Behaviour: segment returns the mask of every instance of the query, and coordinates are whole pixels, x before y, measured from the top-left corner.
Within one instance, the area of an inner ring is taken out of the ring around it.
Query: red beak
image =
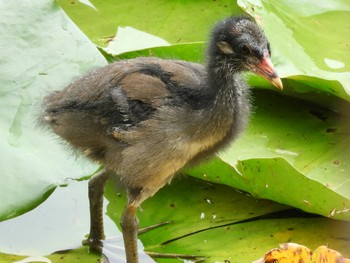
[[[277,73],[272,63],[269,55],[267,51],[266,52],[265,50],[264,55],[260,63],[256,65],[256,73],[260,75],[266,79],[276,87],[282,90],[283,89],[283,85],[280,78],[279,78]]]

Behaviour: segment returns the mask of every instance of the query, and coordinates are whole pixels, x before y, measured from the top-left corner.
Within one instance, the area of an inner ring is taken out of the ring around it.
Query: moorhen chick
[[[119,176],[127,191],[128,201],[121,220],[127,263],[138,263],[137,243],[138,223],[136,212],[142,202],[153,195],[173,178],[180,169],[194,164],[222,149],[241,133],[247,123],[250,113],[250,99],[248,86],[239,74],[244,71],[251,71],[264,77],[278,88],[282,89],[282,84],[271,62],[269,42],[263,32],[254,21],[247,17],[229,17],[220,22],[214,27],[208,45],[206,66],[178,60],[168,60],[151,57],[143,57],[115,62],[78,79],[61,91],[57,91],[47,96],[44,101],[45,109],[43,119],[55,133],[92,160],[104,166],[104,169],[89,180],[89,192],[91,224],[90,233],[87,243],[92,247],[101,248],[104,237],[102,204],[105,181],[112,175]]]

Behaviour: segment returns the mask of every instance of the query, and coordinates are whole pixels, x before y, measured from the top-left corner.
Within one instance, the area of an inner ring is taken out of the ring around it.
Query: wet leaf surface
[[[230,149],[219,154],[219,158],[205,164],[190,171],[191,175],[218,183],[223,183],[248,192],[259,198],[266,198],[290,205],[312,213],[316,213],[338,219],[350,219],[350,195],[349,166],[348,157],[350,153],[350,141],[349,116],[338,114],[313,104],[287,97],[258,90],[255,97],[255,114],[247,131]]]
[[[124,2],[116,1],[102,1],[90,0],[88,5],[82,1],[65,1],[57,0],[59,4],[84,33],[98,46],[102,47],[106,47],[111,39],[116,35],[117,27],[124,27],[128,26],[161,38],[173,44],[203,41],[207,36],[208,31],[215,22],[228,14],[234,14],[241,13],[241,11],[234,1],[225,0],[221,1],[164,1],[160,0],[150,1],[145,0]],[[146,20],[145,14],[154,14],[148,15]],[[99,23],[91,23],[92,20]]]
[[[339,0],[321,3],[318,1],[302,1],[297,4],[293,2],[286,0],[276,2],[265,0],[239,0],[238,3],[245,11],[254,17],[262,24],[269,39],[272,44],[273,56],[273,61],[278,62],[278,69],[281,76],[286,77],[297,82],[311,81],[309,88],[305,87],[299,89],[298,85],[292,85],[287,87],[297,93],[305,93],[310,92],[334,95],[345,100],[350,101],[350,58],[349,54],[350,50],[347,33],[350,29],[342,24],[350,14],[350,5],[349,1]]]
[[[267,251],[280,243],[293,242],[304,244],[313,249],[327,242],[333,248],[342,253],[344,257],[350,254],[348,237],[350,233],[350,226],[348,222],[332,220],[305,214],[270,201],[256,199],[244,193],[240,193],[229,187],[183,176],[164,188],[152,198],[146,201],[137,213],[142,227],[152,226],[159,223],[172,222],[148,231],[139,236],[147,251],[158,254],[157,262],[172,263],[184,261],[178,259],[161,257],[177,254],[203,256],[207,258],[206,262],[222,262],[227,259],[233,262],[250,262],[260,257]],[[0,250],[9,254],[0,254],[0,263],[11,262],[28,257],[11,255],[14,250],[19,254],[35,255],[42,254],[53,262],[74,262],[78,259],[87,262],[99,262],[101,255],[81,246],[81,242],[88,230],[88,205],[87,194],[87,181],[71,182],[68,187],[60,188],[42,205],[27,214],[0,224]],[[125,204],[125,193],[116,180],[109,180],[106,190],[106,214],[105,219],[109,253],[120,259],[109,261],[117,263],[123,262],[124,252],[120,233],[116,230]]]
[[[5,62],[0,64],[0,77],[2,84],[0,91],[0,102],[2,106],[0,112],[0,146],[1,150],[0,165],[1,169],[0,176],[0,191],[2,195],[0,205],[0,221],[19,215],[31,209],[44,201],[57,185],[65,183],[66,178],[79,178],[93,173],[95,167],[85,162],[76,162],[74,157],[70,159],[71,151],[64,151],[56,138],[38,127],[37,121],[40,111],[42,97],[50,90],[59,89],[68,83],[72,77],[82,74],[92,67],[105,64],[104,59],[96,52],[91,52],[95,48],[76,28],[55,4],[45,1],[36,1],[35,3],[23,2],[19,4],[14,1],[0,4],[0,11],[2,15],[0,19],[1,46],[0,53],[1,60]]]

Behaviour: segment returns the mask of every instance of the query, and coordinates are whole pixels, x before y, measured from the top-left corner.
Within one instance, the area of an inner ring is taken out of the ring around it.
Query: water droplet
[[[326,65],[330,68],[335,69],[339,69],[344,67],[345,65],[344,63],[340,61],[327,58],[324,58],[324,61]]]
[[[206,200],[208,204],[212,204],[212,203],[211,199],[207,198]]]
[[[307,200],[303,200],[303,202],[307,204],[309,206],[311,206],[311,203]]]
[[[297,156],[300,154],[293,152],[281,149],[276,149],[275,152],[281,154],[286,155]]]
[[[88,6],[89,6],[97,11],[96,7],[88,0],[79,0],[79,2],[80,2]]]

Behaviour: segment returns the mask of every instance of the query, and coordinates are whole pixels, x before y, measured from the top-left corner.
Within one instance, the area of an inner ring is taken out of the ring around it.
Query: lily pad
[[[76,163],[75,158],[69,158],[70,152],[65,152],[56,139],[37,125],[37,119],[40,113],[42,97],[50,90],[60,89],[70,81],[73,76],[77,76],[85,72],[93,66],[102,65],[106,63],[104,59],[86,37],[82,35],[56,4],[42,0],[34,3],[13,1],[0,3],[1,16],[0,21],[1,46],[0,53],[1,60],[6,63],[0,63],[0,77],[2,85],[0,89],[0,102],[2,106],[0,112],[0,127],[1,133],[0,144],[1,150],[0,165],[1,169],[0,176],[0,191],[2,195],[0,205],[0,221],[16,216],[31,209],[44,201],[57,185],[65,183],[66,178],[72,177],[79,178],[91,174],[95,170],[94,166],[85,162]]]
[[[204,0],[196,1],[167,1],[157,0],[151,1],[143,0],[122,2],[110,0],[102,1],[93,0],[87,1],[63,1],[59,0],[57,1],[69,16],[88,37],[99,47],[106,47],[111,39],[115,37],[118,27],[124,27],[128,26],[136,29],[164,39],[172,44],[193,42],[197,42],[205,39],[209,28],[219,19],[226,15],[242,13],[240,9],[234,1],[227,0],[221,1],[208,1]]]
[[[205,44],[200,42],[198,43],[178,44],[170,46],[148,48],[135,51],[128,52],[116,55],[110,53],[104,49],[99,49],[109,62],[113,62],[117,60],[127,59],[131,59],[136,57],[145,56],[153,56],[171,59],[176,59],[185,60],[193,62],[199,63],[203,61],[205,50]]]
[[[190,253],[195,253],[206,257],[204,263],[217,262],[253,262],[261,257],[263,249],[270,250],[276,244],[284,243],[285,241],[296,242],[303,244],[308,244],[311,248],[316,248],[321,245],[326,241],[329,246],[341,252],[343,256],[350,255],[349,244],[340,240],[349,234],[349,224],[347,223],[328,220],[321,218],[314,219],[296,218],[290,218],[286,219],[271,219],[244,223],[212,229],[194,234],[172,242],[165,245],[152,248],[159,253],[171,253],[174,251],[180,251]],[[165,260],[157,262],[169,262]]]
[[[168,255],[175,254],[194,255],[207,257],[204,262],[224,262],[228,260],[232,262],[250,262],[259,258],[276,244],[290,242],[305,244],[310,247],[317,247],[325,242],[335,249],[341,251],[343,255],[350,253],[347,239],[341,239],[347,236],[350,229],[349,222],[345,222],[310,216],[296,212],[290,212],[289,208],[267,200],[258,200],[250,196],[219,184],[211,183],[186,177],[181,177],[162,189],[153,197],[145,201],[137,214],[142,228],[170,221],[170,223],[151,230],[138,236],[145,246],[145,251],[157,253],[159,257],[158,262],[180,262],[174,259],[162,259],[162,254]],[[125,192],[117,187],[118,183],[111,182],[107,186],[105,197],[110,201],[107,207],[107,213],[115,222],[119,222],[125,202]]]
[[[266,91],[256,91],[255,110],[250,126],[244,135],[232,145],[230,149],[219,154],[219,158],[189,171],[190,174],[210,181],[223,183],[248,192],[259,198],[266,198],[302,209],[309,212],[340,219],[350,219],[350,197],[349,164],[347,157],[350,153],[349,118],[307,102],[274,94]]]
[[[170,256],[178,254],[203,256],[207,259],[203,262],[223,262],[227,260],[234,262],[250,262],[261,257],[266,251],[284,242],[295,242],[306,245],[311,248],[315,248],[327,242],[330,247],[339,251],[345,256],[350,254],[347,238],[350,227],[348,222],[327,219],[308,215],[292,210],[288,207],[266,200],[259,200],[226,186],[195,179],[190,177],[183,176],[177,178],[173,183],[163,188],[153,198],[147,199],[137,213],[142,227],[147,227],[166,222],[171,222],[138,235],[145,245],[144,249],[156,256],[157,262],[172,263],[185,261]],[[72,181],[67,187],[60,188],[49,198],[48,202],[27,214],[11,220],[21,223],[16,232],[12,230],[17,224],[12,224],[10,220],[6,222],[6,228],[0,228],[0,247],[9,247],[8,251],[14,250],[25,256],[18,256],[4,253],[0,254],[0,262],[13,262],[37,255],[52,261],[74,262],[78,260],[86,262],[97,262],[102,259],[100,255],[80,245],[84,235],[88,230],[88,200],[80,196],[87,196],[87,181],[79,182]],[[105,202],[107,206],[105,220],[108,240],[114,242],[110,253],[122,258],[124,254],[120,234],[116,231],[126,200],[124,191],[116,180],[110,180],[107,185]],[[116,261],[112,259],[110,263],[121,263],[123,259]],[[44,248],[50,246],[51,254]],[[28,235],[33,230],[36,234]],[[52,213],[53,208],[58,215]],[[26,246],[20,245],[27,242]],[[116,235],[114,239],[110,238]]]
[[[269,39],[272,44],[274,59],[277,62],[280,75],[294,80],[299,80],[303,76],[314,77],[310,86],[315,93],[322,92],[334,95],[347,101],[350,101],[350,47],[348,44],[349,40],[347,33],[348,29],[344,24],[350,14],[350,1],[336,0],[322,3],[316,0],[308,1],[301,1],[297,3],[286,0],[276,2],[265,0],[237,0],[238,4],[248,13],[254,17],[262,24]],[[295,92],[309,92],[309,90],[293,90],[293,85],[287,87]]]

